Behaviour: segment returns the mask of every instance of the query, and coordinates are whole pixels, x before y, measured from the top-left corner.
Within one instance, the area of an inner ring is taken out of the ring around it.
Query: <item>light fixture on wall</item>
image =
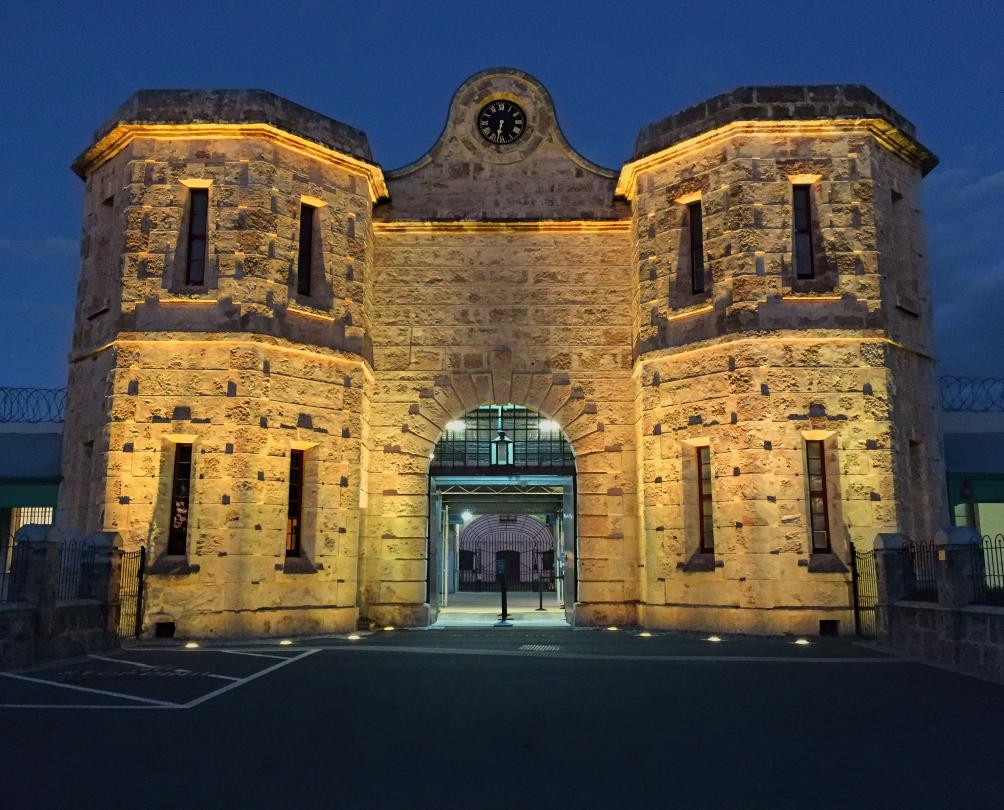
[[[500,429],[496,438],[491,443],[491,465],[513,465],[513,452],[514,442],[508,438],[504,430]]]
[[[473,514],[469,510],[465,510],[461,515],[462,520],[466,523],[470,522],[473,518]]]
[[[557,433],[560,429],[558,424],[554,420],[548,419],[541,419],[538,423],[538,431],[541,433]]]
[[[451,420],[446,423],[445,428],[447,431],[456,432],[463,432],[466,428],[466,424],[464,420],[457,419]]]

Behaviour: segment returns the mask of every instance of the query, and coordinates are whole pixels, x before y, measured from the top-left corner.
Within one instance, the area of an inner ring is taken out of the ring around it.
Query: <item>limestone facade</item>
[[[262,91],[142,91],[118,110],[74,166],[86,183],[84,234],[58,520],[64,531],[119,531],[127,547],[148,546],[146,625],[172,620],[183,634],[232,635],[345,631],[363,622],[423,625],[436,617],[427,600],[430,455],[446,423],[482,403],[521,403],[558,421],[576,454],[576,622],[760,632],[815,632],[824,618],[851,632],[849,544],[869,549],[877,532],[931,533],[944,521],[929,297],[918,184],[936,160],[914,140],[913,126],[864,87],[743,88],[643,129],[634,155],[617,173],[592,164],[568,146],[544,86],[519,70],[491,70],[473,76],[454,94],[443,133],[423,158],[399,170],[382,172],[361,132]],[[825,442],[831,554],[810,553],[805,441]],[[179,442],[194,448],[187,553],[166,554],[174,449]],[[811,183],[816,277],[796,279],[792,261],[792,183]],[[188,286],[184,272],[192,189],[209,189],[206,283]],[[477,114],[494,99],[516,100],[526,113],[526,133],[512,145],[489,145],[478,133]],[[292,450],[304,450],[302,559],[285,558],[288,480]],[[715,554],[699,554],[696,447],[710,447]],[[707,285],[696,295],[690,287],[687,203],[701,201]],[[303,202],[316,210],[311,295],[297,294],[299,219]]]

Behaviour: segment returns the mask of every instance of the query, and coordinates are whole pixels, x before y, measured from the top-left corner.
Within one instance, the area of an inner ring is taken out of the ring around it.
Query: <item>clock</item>
[[[494,145],[502,145],[514,143],[524,134],[526,126],[526,117],[522,108],[517,104],[506,99],[497,99],[485,105],[481,110],[478,116],[478,129],[483,138]]]

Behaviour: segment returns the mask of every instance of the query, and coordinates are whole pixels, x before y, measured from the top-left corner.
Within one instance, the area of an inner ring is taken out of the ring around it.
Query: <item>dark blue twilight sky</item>
[[[72,324],[83,184],[67,168],[98,124],[137,88],[262,87],[365,130],[378,163],[394,169],[421,156],[441,131],[452,92],[470,73],[499,64],[527,70],[549,87],[566,137],[587,158],[615,169],[629,156],[639,127],[703,99],[745,84],[866,83],[918,126],[919,139],[943,161],[924,181],[930,266],[934,282],[938,346],[943,373],[1004,376],[1004,255],[1000,249],[1004,220],[1004,90],[1004,12],[996,3],[872,0],[868,2],[712,2],[547,2],[531,0],[501,2],[284,0],[276,3],[163,0],[157,2],[28,2],[0,1],[0,298],[0,385],[63,386]]]

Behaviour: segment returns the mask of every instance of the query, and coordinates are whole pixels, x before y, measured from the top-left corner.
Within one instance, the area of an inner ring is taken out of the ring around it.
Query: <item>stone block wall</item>
[[[535,409],[556,420],[568,437],[577,459],[580,621],[634,621],[637,596],[637,538],[634,424],[634,384],[631,377],[631,292],[627,223],[520,226],[516,224],[416,226],[382,223],[375,229],[374,362],[376,379],[371,415],[372,456],[364,584],[366,617],[380,622],[425,621],[429,457],[447,422],[481,404],[514,402]]]

